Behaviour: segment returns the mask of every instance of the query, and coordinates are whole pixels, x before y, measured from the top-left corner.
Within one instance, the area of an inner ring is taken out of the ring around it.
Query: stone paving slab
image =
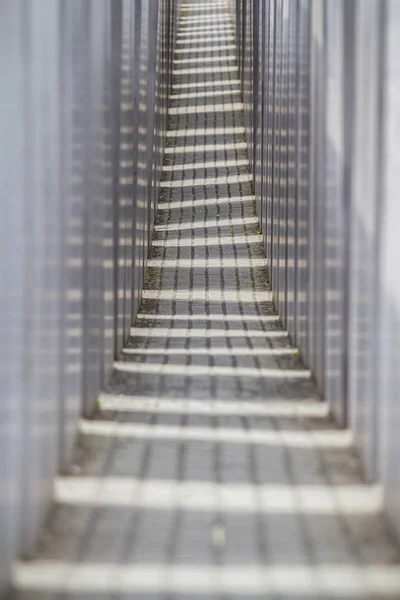
[[[99,399],[99,409],[93,420],[82,422],[72,470],[56,481],[54,506],[40,540],[36,560],[15,565],[15,598],[22,600],[153,600],[352,599],[400,598],[399,548],[384,517],[381,490],[364,482],[363,472],[349,432],[338,430],[319,399],[314,382],[279,320],[272,305],[265,256],[258,224],[244,133],[244,120],[232,40],[227,27],[215,27],[215,23],[231,23],[226,2],[207,3],[194,0],[185,4],[177,43],[173,93],[162,186],[141,311],[124,350],[116,362],[113,377]]]

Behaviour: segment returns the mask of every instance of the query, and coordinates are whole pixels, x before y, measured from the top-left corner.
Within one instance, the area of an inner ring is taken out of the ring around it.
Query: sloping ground
[[[319,400],[309,374],[280,324],[270,299],[265,257],[259,231],[247,157],[233,35],[228,11],[223,2],[194,2],[184,6],[178,39],[162,192],[141,312],[129,341],[118,361],[108,390],[101,397],[95,420],[81,422],[81,442],[72,472],[56,481],[54,511],[41,541],[36,561],[16,565],[16,597],[26,600],[107,599],[176,600],[250,598],[309,599],[400,598],[399,552],[382,517],[380,490],[365,483],[349,432],[336,430]]]

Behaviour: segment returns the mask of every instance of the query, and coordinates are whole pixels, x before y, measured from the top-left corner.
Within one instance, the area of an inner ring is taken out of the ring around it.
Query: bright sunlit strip
[[[82,563],[41,560],[16,563],[13,570],[13,583],[17,589],[40,593],[55,592],[74,594],[118,594],[141,593],[207,595],[217,596],[226,595],[233,599],[238,595],[242,598],[257,596],[264,599],[276,594],[283,598],[317,599],[332,597],[347,600],[354,598],[390,598],[394,600],[400,598],[400,573],[397,564],[370,564],[363,566],[354,564],[320,563],[316,565],[280,564],[271,565],[237,564],[230,566],[217,566],[206,564],[173,564],[141,563],[137,566],[105,563]]]
[[[190,137],[194,136],[201,137],[199,136],[231,135],[229,134],[237,135],[245,133],[245,128],[240,126],[226,127],[215,127],[211,126],[206,128],[201,128],[201,127],[194,129],[168,130],[166,134],[167,137]]]
[[[238,87],[237,89],[219,90],[218,91],[196,92],[182,93],[169,96],[171,100],[186,99],[200,98],[209,97],[230,96],[234,94],[240,94],[240,90]]]
[[[99,420],[80,420],[79,425],[79,430],[82,434],[109,437],[133,437],[141,439],[166,439],[178,441],[208,441],[221,443],[244,444],[270,446],[280,446],[294,448],[350,448],[354,442],[350,430],[338,430],[332,429],[320,431],[316,430],[289,430],[257,429],[195,426],[191,425],[166,425],[156,424],[152,425],[140,423],[122,423]]]
[[[221,56],[199,57],[194,58],[178,59],[173,60],[174,64],[194,64],[208,62],[216,63],[219,62],[224,62],[235,61],[236,59],[235,55],[225,55]]]
[[[223,301],[236,303],[241,302],[271,302],[273,298],[272,292],[268,291],[259,291],[255,292],[238,290],[236,291],[229,291],[197,289],[187,290],[189,289],[169,290],[151,290],[145,289],[142,294],[142,299],[167,300],[172,300],[177,301],[181,300],[191,302],[196,301],[223,302]],[[177,246],[177,240],[169,240],[173,246]],[[205,244],[199,241],[200,246]]]
[[[172,74],[175,76],[188,75],[199,75],[215,73],[219,74],[220,73],[237,72],[237,67],[234,65],[230,66],[230,65],[225,66],[221,66],[202,67],[198,67],[183,69],[178,69],[174,70]]]
[[[213,14],[211,15],[206,15],[183,17],[180,18],[180,23],[186,23],[190,24],[193,23],[197,24],[212,22],[231,22],[231,18],[228,12],[225,13],[219,12],[218,15]]]
[[[275,417],[310,418],[325,419],[329,414],[329,408],[327,404],[318,402],[285,400],[264,400],[259,402],[240,400],[241,401],[223,400],[193,399],[159,398],[136,396],[115,395],[102,392],[99,397],[99,403],[101,410],[108,411],[160,413],[214,415],[238,415]]]
[[[224,144],[203,144],[182,146],[168,147],[165,150],[165,154],[187,154],[203,152],[227,151],[231,150],[246,149],[247,147],[246,142],[228,142]]]
[[[189,33],[196,32],[218,31],[233,30],[234,29],[233,25],[230,19],[224,19],[221,23],[218,16],[213,23],[194,23],[186,22],[181,20],[180,25],[178,31],[178,36],[185,32]]]
[[[242,166],[248,166],[248,161],[246,158],[244,159],[213,160],[211,160],[204,162],[200,160],[195,163],[191,163],[168,165],[163,165],[163,172],[170,172],[180,170],[209,169],[212,168],[223,168]]]
[[[149,337],[198,338],[240,337],[263,338],[267,339],[274,338],[284,338],[288,337],[288,333],[284,330],[272,331],[237,329],[227,330],[219,328],[214,330],[205,328],[161,327],[156,326],[150,327],[131,327],[130,332],[132,336],[143,337]]]
[[[188,376],[225,377],[252,377],[266,379],[310,379],[311,373],[308,369],[262,368],[219,366],[197,365],[167,364],[158,363],[143,363],[125,362],[114,362],[113,367],[118,372],[162,375],[171,374],[175,375]]]
[[[240,217],[228,219],[210,219],[199,221],[195,221],[187,223],[174,223],[163,225],[158,225],[154,227],[155,231],[175,231],[190,230],[198,228],[204,229],[227,226],[244,225],[251,225],[258,224],[258,217],[254,216],[255,217]]]
[[[344,513],[362,515],[376,512],[382,510],[382,490],[380,486],[358,485],[267,485],[263,485],[182,481],[173,480],[139,479],[132,477],[71,477],[56,477],[55,484],[55,501],[63,504],[119,507],[125,506],[159,510],[172,509],[208,511],[222,510],[224,512],[243,513],[292,514],[298,513],[320,515]]]
[[[139,356],[143,355],[176,356],[183,356],[187,357],[192,356],[230,356],[234,358],[238,356],[251,356],[255,357],[264,356],[286,356],[295,355],[297,352],[296,348],[287,347],[283,348],[258,348],[252,349],[244,347],[242,348],[222,348],[218,347],[214,348],[194,348],[189,349],[183,348],[124,348],[122,353],[129,355],[129,354]]]
[[[152,259],[148,260],[147,265],[150,269],[151,267],[158,268],[176,268],[191,267],[195,268],[199,267],[210,268],[244,267],[249,268],[259,266],[266,266],[266,258],[255,258],[249,259],[244,258],[236,259],[204,259],[200,258],[198,259]]]
[[[249,322],[266,323],[275,323],[280,321],[279,315],[251,315],[229,314],[198,314],[194,315],[178,314],[153,314],[139,313],[138,317],[147,320],[182,320],[191,322],[198,321],[208,321],[217,323],[230,322],[236,322],[245,323]]]
[[[166,210],[179,209],[187,207],[200,208],[204,206],[209,206],[222,205],[231,203],[235,204],[239,203],[254,202],[255,197],[251,196],[245,196],[241,197],[233,197],[229,198],[225,197],[217,199],[203,198],[196,200],[197,199],[189,200],[181,200],[162,202],[159,203],[158,210]]]
[[[222,44],[220,45],[214,45],[210,48],[204,46],[200,46],[181,49],[176,49],[175,52],[177,54],[193,54],[218,52],[223,51],[236,50],[236,44]]]
[[[224,112],[241,111],[243,110],[243,106],[242,102],[227,102],[219,104],[197,105],[186,105],[179,107],[173,107],[169,109],[169,114],[176,115],[194,114],[207,113],[215,113]]]
[[[226,88],[228,86],[233,86],[238,87],[238,80],[234,78],[228,78],[224,80],[218,80],[210,81],[206,80],[198,81],[183,83],[177,83],[173,84],[172,88],[173,90],[180,89],[192,89],[216,87],[222,86],[222,88]]]
[[[260,243],[264,240],[261,235],[256,235],[240,236],[236,235],[229,238],[221,238],[217,236],[209,236],[206,238],[202,236],[197,236],[188,240],[184,239],[177,239],[153,240],[152,245],[156,247],[187,247],[200,246],[223,245],[227,245],[229,246],[243,244]]]
[[[184,26],[180,28],[177,34],[177,38],[193,37],[196,33],[197,34],[208,36],[218,35],[227,33],[229,34],[233,34],[234,30],[233,26],[230,23],[213,26]]]
[[[160,187],[163,188],[187,187],[210,186],[229,184],[234,184],[247,182],[251,182],[253,178],[252,174],[248,173],[222,176],[191,179],[164,181],[160,182]]]
[[[175,83],[172,87],[173,90],[182,90],[201,89],[201,92],[196,93],[198,98],[202,97],[205,87],[206,91],[211,87],[215,87],[214,88],[213,92],[217,93],[219,87],[225,88],[229,87],[228,91],[233,93],[239,89],[236,79],[232,78],[233,79],[227,79],[224,81],[219,81],[215,80],[215,82],[209,81],[191,81],[187,83]],[[196,96],[188,96],[188,98],[193,98]]]
[[[222,42],[226,43],[235,41],[235,37],[227,32],[224,36],[215,31],[215,34],[208,36],[204,34],[197,36],[193,36],[188,39],[184,38],[182,39],[178,39],[176,43],[181,45],[190,45],[193,49],[198,43],[199,45],[203,42],[209,43],[210,42]]]
[[[215,2],[193,3],[185,3],[181,5],[181,9],[190,9],[191,12],[198,11],[204,11],[204,9],[215,8],[226,8],[227,6],[226,1],[224,2],[219,2],[215,0]]]

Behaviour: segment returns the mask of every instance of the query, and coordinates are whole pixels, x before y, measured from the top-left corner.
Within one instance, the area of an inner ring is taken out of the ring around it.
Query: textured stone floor
[[[162,190],[141,312],[128,343],[115,365],[113,378],[100,399],[100,408],[94,420],[81,422],[81,439],[72,472],[56,482],[54,509],[40,543],[37,560],[16,565],[16,597],[22,600],[125,600],[129,598],[144,600],[309,599],[400,598],[399,552],[382,515],[380,490],[365,483],[349,432],[337,430],[319,400],[309,373],[279,322],[270,299],[265,257],[256,215],[248,160],[231,22],[224,3],[194,2],[183,9],[178,39]]]

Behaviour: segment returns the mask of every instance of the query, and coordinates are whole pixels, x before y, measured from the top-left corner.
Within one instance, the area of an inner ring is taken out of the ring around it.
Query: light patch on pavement
[[[229,66],[203,67],[198,67],[183,69],[177,69],[173,71],[173,76],[192,75],[190,74],[197,75],[206,75],[214,73],[222,73],[237,72],[237,65]],[[171,107],[169,111],[171,114]]]
[[[258,267],[262,267],[266,266],[266,258],[260,258],[220,259],[198,259],[193,259],[152,259],[148,260],[147,265],[148,267],[159,268],[181,268],[185,267],[198,268],[222,268],[243,267],[247,268]]]
[[[329,414],[329,406],[325,403],[308,400],[294,400],[270,399],[266,401],[232,400],[225,400],[193,399],[187,398],[179,399],[175,398],[116,395],[103,392],[99,396],[99,402],[101,409],[107,411],[159,413],[211,415],[258,416],[278,418],[280,417],[298,419],[326,419]]]
[[[181,38],[194,37],[199,34],[197,37],[203,36],[207,37],[218,36],[227,34],[233,35],[234,29],[231,24],[220,24],[222,25],[210,26],[204,26],[202,27],[198,26],[194,27],[190,26],[185,26],[180,28],[177,34],[177,40],[178,44]]]
[[[203,98],[211,97],[213,98],[217,98],[220,96],[228,95],[229,96],[235,94],[241,94],[240,89],[235,87],[235,89],[219,90],[214,91],[198,92],[191,92],[175,94],[169,97],[172,100],[184,99]]]
[[[264,599],[273,594],[278,594],[285,598],[311,598],[319,600],[325,597],[333,597],[348,600],[353,597],[366,598],[366,593],[372,598],[391,598],[395,600],[400,597],[400,572],[398,566],[377,564],[357,565],[335,563],[327,564],[322,562],[315,565],[246,565],[240,564],[219,566],[204,564],[188,565],[179,564],[141,563],[135,568],[131,566],[106,563],[82,563],[41,560],[15,563],[13,570],[13,583],[17,589],[43,593],[50,592],[76,594],[86,593],[97,594],[111,593],[118,594],[138,593],[207,594],[217,595],[226,594],[231,598],[255,595]]]
[[[216,143],[192,145],[183,146],[167,147],[165,150],[165,154],[189,154],[203,152],[209,152],[226,151],[242,149],[247,149],[247,145],[246,142],[228,142],[220,144]]]
[[[221,238],[217,236],[209,236],[206,238],[203,236],[197,236],[188,240],[182,239],[153,240],[152,245],[156,247],[182,247],[205,246],[217,245],[230,246],[234,245],[236,246],[242,244],[262,243],[262,235],[235,235],[228,238]]]
[[[220,56],[198,57],[194,58],[176,59],[172,62],[175,64],[195,64],[200,63],[209,62],[214,64],[220,62],[228,62],[236,60],[236,56],[232,54],[229,54]]]
[[[246,347],[244,348],[214,348],[210,349],[204,348],[194,348],[188,349],[182,348],[125,348],[121,351],[125,354],[138,355],[138,356],[145,355],[176,356],[182,356],[189,357],[198,356],[230,356],[233,358],[240,356],[251,356],[255,357],[266,356],[278,356],[282,357],[295,355],[297,351],[296,348],[259,348],[251,349]]]
[[[354,441],[351,432],[347,430],[295,431],[281,429],[277,431],[273,430],[246,429],[217,427],[199,427],[186,425],[182,426],[134,423],[121,423],[108,421],[80,420],[79,429],[82,434],[109,437],[147,439],[159,439],[181,441],[194,441],[264,446],[271,446],[283,448],[306,449],[311,450],[317,448],[350,449]]]
[[[145,289],[142,294],[142,299],[167,300],[172,300],[177,301],[182,300],[191,302],[195,301],[222,302],[249,302],[253,305],[256,302],[260,303],[265,302],[272,302],[273,296],[271,291],[256,292],[239,290],[235,291],[223,291],[214,289],[208,290],[202,289],[156,290]],[[176,241],[171,239],[170,242]],[[176,246],[176,243],[171,245]]]
[[[171,115],[197,114],[229,112],[243,111],[243,105],[241,102],[231,103],[227,102],[222,104],[196,105],[185,105],[181,107],[173,107],[168,110]]]
[[[218,206],[226,204],[230,204],[243,203],[245,207],[246,202],[254,202],[255,198],[252,196],[246,196],[240,197],[222,197],[217,199],[213,198],[209,198],[205,199],[204,198],[189,200],[181,200],[161,202],[159,203],[158,210],[165,210],[180,209],[188,207],[196,208],[200,208],[200,209],[204,206]]]
[[[169,137],[179,137],[208,136],[206,135],[214,136],[219,135],[223,136],[230,135],[240,135],[245,133],[245,128],[241,126],[225,127],[216,127],[212,125],[206,128],[186,129],[168,130],[166,135]]]
[[[194,178],[166,181],[162,181],[159,186],[162,188],[190,187],[207,186],[211,186],[229,184],[234,184],[247,182],[251,182],[253,178],[252,174],[248,173],[243,174],[219,176],[215,177],[211,176],[203,178],[199,178],[193,179]]]
[[[188,39],[184,38],[180,39],[177,39],[176,43],[182,45],[189,45],[193,48],[197,43],[199,44],[204,41],[225,42],[235,42],[235,36],[230,34],[222,35],[216,32],[215,34],[205,36],[207,35],[192,36]]]
[[[302,380],[311,378],[311,373],[308,369],[268,368],[258,368],[231,366],[187,365],[178,364],[148,363],[118,362],[114,362],[113,367],[116,371],[126,373],[154,374],[161,376],[171,374],[169,375],[216,377],[251,377],[260,379],[297,379]]]
[[[228,330],[220,328],[214,329],[198,328],[186,327],[188,328],[166,327],[160,327],[155,326],[151,327],[130,327],[130,335],[138,337],[152,337],[157,338],[161,337],[180,338],[196,338],[200,339],[207,338],[221,338],[244,337],[270,339],[279,339],[288,337],[288,333],[284,330],[274,331],[268,331],[249,329],[234,329]]]
[[[208,219],[201,222],[197,221],[186,223],[182,223],[162,225],[158,225],[154,227],[155,231],[177,231],[190,230],[199,228],[204,229],[226,226],[249,225],[258,224],[258,217],[254,216],[255,217],[243,217],[220,219]],[[263,262],[266,263],[266,258]]]
[[[171,321],[182,320],[190,322],[201,321],[209,321],[219,325],[224,322],[228,323],[238,322],[245,324],[253,322],[260,323],[278,323],[281,318],[277,315],[266,315],[226,314],[219,313],[189,315],[190,314],[167,314],[159,313],[155,314],[139,313],[138,317],[147,320],[167,320]]]
[[[373,514],[381,511],[383,506],[382,487],[377,485],[315,485],[269,484],[259,485],[235,483],[218,483],[206,481],[189,481],[146,479],[118,476],[92,477],[82,476],[76,477],[56,477],[55,484],[55,501],[63,504],[100,506],[135,507],[158,510],[196,510],[204,512],[217,511],[237,513],[330,515],[337,514]]]
[[[171,172],[179,170],[211,169],[214,168],[224,168],[244,166],[248,166],[248,160],[244,158],[244,159],[213,160],[205,161],[199,161],[195,163],[180,164],[168,165],[164,165],[162,170],[165,172]]]
[[[220,45],[213,45],[212,48],[208,48],[203,45],[197,46],[191,46],[190,48],[178,49],[174,50],[176,54],[188,54],[209,53],[225,51],[236,50],[236,44],[222,44]]]

